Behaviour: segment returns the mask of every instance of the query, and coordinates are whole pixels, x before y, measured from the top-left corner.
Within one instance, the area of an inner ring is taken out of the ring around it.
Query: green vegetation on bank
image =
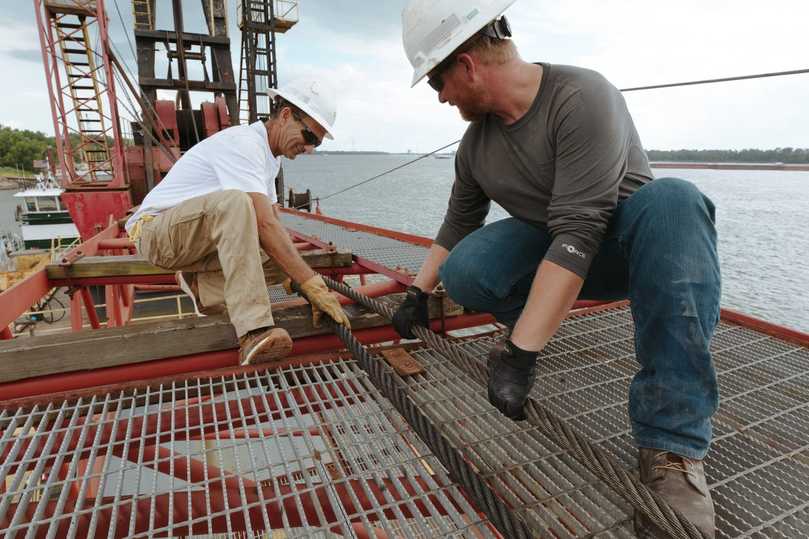
[[[710,163],[767,163],[802,164],[809,163],[809,148],[777,148],[770,150],[751,149],[737,150],[648,150],[648,156],[651,161],[695,162]],[[55,139],[39,131],[20,130],[0,125],[0,167],[8,167],[0,169],[0,175],[17,175],[17,168],[27,171],[33,171],[33,161],[43,159],[48,148],[55,148]],[[368,151],[331,151],[317,151],[317,153],[328,155],[384,155],[390,152]],[[77,134],[70,137],[78,139]],[[79,140],[73,140],[74,146]]]
[[[728,163],[769,163],[802,164],[809,163],[809,149],[791,148],[778,148],[771,150],[748,149],[740,150],[674,150],[670,151],[652,150],[647,151],[649,160],[656,162],[667,162]]]
[[[33,171],[33,161],[43,159],[46,149],[55,147],[54,137],[49,137],[41,132],[26,130],[20,130],[0,125],[0,167],[7,167],[12,170],[6,172],[4,169],[3,174],[18,175],[17,168],[28,171]]]
[[[0,169],[0,177],[15,177],[19,176],[24,177],[29,177],[33,178],[35,176],[32,172],[12,167],[2,166]]]

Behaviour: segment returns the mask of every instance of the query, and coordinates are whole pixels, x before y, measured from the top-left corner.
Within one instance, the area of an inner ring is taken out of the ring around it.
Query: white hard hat
[[[456,49],[476,33],[498,17],[517,0],[476,0],[471,2],[467,0],[412,0],[402,12],[403,30],[403,42],[406,54],[414,70],[412,85],[413,87]]]
[[[332,131],[336,118],[336,92],[328,85],[319,80],[312,78],[306,77],[293,80],[278,89],[268,89],[267,93],[272,98],[279,96],[297,107],[319,124],[326,132],[326,138],[333,139]]]

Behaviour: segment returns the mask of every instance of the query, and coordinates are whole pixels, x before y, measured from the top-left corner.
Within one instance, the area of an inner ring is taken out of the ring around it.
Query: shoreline
[[[669,169],[702,169],[725,170],[748,170],[787,171],[809,171],[809,164],[760,163],[712,163],[690,162],[650,162],[650,168]]]

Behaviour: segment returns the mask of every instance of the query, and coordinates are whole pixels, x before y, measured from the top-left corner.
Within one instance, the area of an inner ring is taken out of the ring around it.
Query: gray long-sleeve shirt
[[[498,203],[512,216],[536,225],[547,226],[553,239],[545,258],[585,278],[592,260],[598,250],[613,211],[619,200],[628,197],[640,187],[653,179],[640,139],[621,93],[601,75],[593,71],[571,66],[543,64],[543,73],[539,92],[528,112],[516,122],[507,126],[496,116],[491,114],[469,126],[456,155],[456,177],[445,218],[435,241],[449,251],[465,236],[483,225],[492,200]]]

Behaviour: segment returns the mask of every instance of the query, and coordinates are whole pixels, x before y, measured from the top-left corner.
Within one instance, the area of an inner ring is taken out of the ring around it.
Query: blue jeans
[[[702,459],[708,451],[712,434],[711,418],[718,406],[718,388],[709,345],[719,319],[721,283],[714,224],[714,204],[691,183],[679,179],[667,178],[652,181],[621,202],[615,210],[599,252],[594,259],[580,294],[580,299],[613,300],[629,298],[635,325],[636,356],[641,368],[630,385],[629,410],[635,441],[639,447],[667,450],[692,459]],[[549,230],[511,217],[485,226],[469,235],[456,245],[439,271],[450,298],[472,310],[491,313],[502,323],[512,328],[522,312],[536,272],[552,240]]]

